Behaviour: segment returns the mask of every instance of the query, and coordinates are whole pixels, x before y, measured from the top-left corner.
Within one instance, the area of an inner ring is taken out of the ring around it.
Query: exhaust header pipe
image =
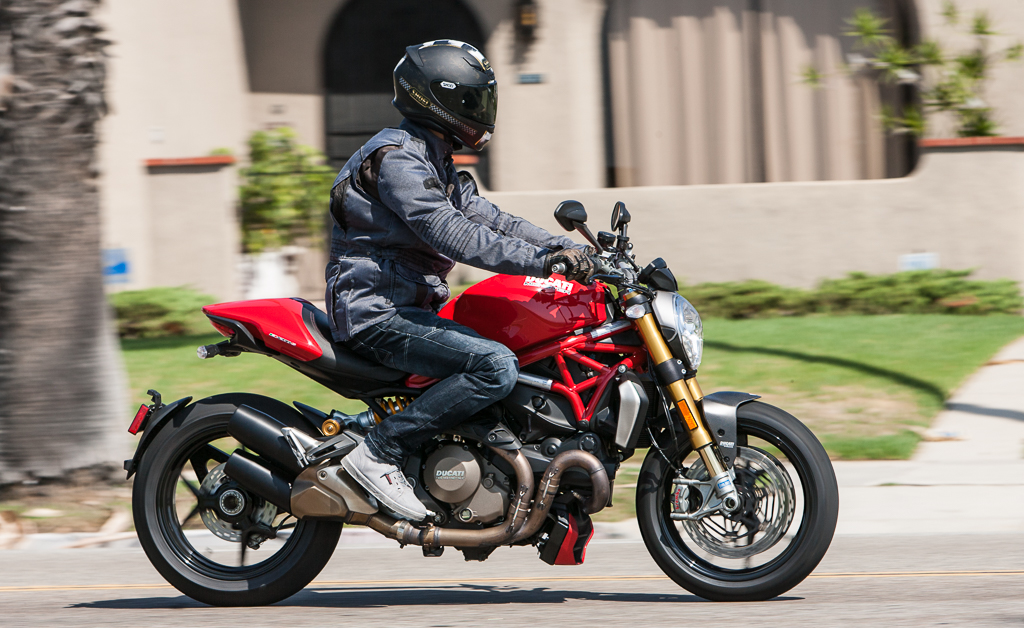
[[[437,528],[433,526],[419,528],[407,521],[399,521],[382,514],[374,514],[364,521],[352,521],[352,523],[362,523],[388,537],[405,544],[419,545],[431,548],[446,546],[467,547],[494,546],[514,543],[536,534],[545,520],[557,494],[561,475],[570,467],[581,467],[589,472],[593,486],[593,496],[582,506],[585,513],[594,514],[607,504],[610,492],[610,483],[604,467],[594,455],[580,450],[562,452],[553,459],[543,474],[542,484],[537,489],[532,508],[527,516],[528,496],[533,490],[533,474],[522,451],[509,452],[492,448],[493,452],[501,456],[515,468],[519,487],[516,498],[510,506],[507,518],[508,525],[476,530]]]

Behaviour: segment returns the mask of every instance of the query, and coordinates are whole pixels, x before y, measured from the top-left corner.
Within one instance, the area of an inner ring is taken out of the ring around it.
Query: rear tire
[[[273,416],[295,411],[277,400],[253,395],[229,394],[207,398],[189,406],[157,435],[141,460],[133,489],[134,520],[139,539],[150,561],[167,581],[184,594],[198,601],[215,606],[254,606],[271,604],[297,593],[317,576],[330,559],[338,542],[342,527],[342,523],[308,520],[298,521],[281,548],[257,564],[245,565],[243,552],[240,566],[223,565],[211,559],[193,547],[181,526],[175,504],[183,467],[197,449],[227,435],[227,424],[235,409],[244,404]],[[251,557],[264,557],[256,550],[249,550]]]
[[[637,489],[637,516],[643,539],[651,555],[663,571],[678,584],[694,594],[713,601],[762,601],[781,595],[801,582],[814,570],[829,548],[838,519],[838,489],[833,469],[824,449],[808,428],[791,415],[778,408],[760,402],[751,402],[738,408],[739,445],[746,445],[750,436],[761,440],[780,450],[796,474],[786,471],[803,496],[798,529],[785,537],[790,543],[774,550],[780,553],[755,568],[739,561],[726,565],[700,550],[679,524],[671,519],[670,493],[676,468],[692,451],[690,444],[685,442],[665,451],[665,457],[652,447],[642,466]]]

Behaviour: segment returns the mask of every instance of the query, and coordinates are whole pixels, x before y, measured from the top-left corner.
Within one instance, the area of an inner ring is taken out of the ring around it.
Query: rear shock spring
[[[378,406],[385,411],[386,415],[382,417],[378,412],[374,411],[374,417],[377,423],[380,423],[383,419],[402,411],[412,403],[413,398],[405,396],[396,396],[389,398],[379,398],[375,399]]]

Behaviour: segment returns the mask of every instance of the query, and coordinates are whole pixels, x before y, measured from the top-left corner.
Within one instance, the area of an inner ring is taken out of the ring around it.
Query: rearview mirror
[[[622,201],[617,201],[614,207],[611,218],[611,227],[612,231],[618,231],[620,227],[629,223],[631,218],[629,213],[625,205]]]
[[[554,213],[554,217],[561,227],[567,231],[573,231],[577,229],[577,225],[582,225],[586,223],[587,219],[587,213],[582,203],[574,200],[568,200],[560,203]]]

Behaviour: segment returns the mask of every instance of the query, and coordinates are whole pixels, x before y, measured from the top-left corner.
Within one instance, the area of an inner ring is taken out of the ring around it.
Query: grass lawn
[[[706,349],[699,379],[706,393],[718,390],[738,390],[761,394],[766,402],[783,407],[808,424],[825,444],[833,458],[907,458],[920,438],[917,432],[928,425],[950,393],[972,372],[987,361],[998,349],[1024,333],[1024,318],[1012,316],[893,315],[789,318],[732,321],[712,319],[705,321]],[[222,392],[249,391],[289,401],[299,400],[324,410],[357,411],[362,404],[344,399],[270,358],[244,354],[238,358],[201,360],[194,355],[196,346],[220,340],[218,335],[196,337],[123,341],[122,346],[132,391],[133,410],[146,400],[145,391],[151,387],[160,391],[167,402],[190,394],[197,399]]]
[[[716,390],[740,390],[762,395],[765,401],[788,410],[810,426],[835,458],[880,459],[909,457],[920,438],[918,434],[941,409],[946,398],[971,374],[1006,344],[1024,334],[1024,318],[1013,316],[890,315],[759,319],[755,320],[708,320],[705,324],[706,349],[700,379],[706,393]]]
[[[365,409],[365,405],[357,401],[348,400],[323,387],[281,363],[265,356],[246,354],[233,358],[198,359],[195,350],[198,346],[223,341],[223,337],[214,333],[208,336],[126,340],[122,341],[123,356],[131,389],[132,415],[142,402],[149,403],[145,390],[156,389],[161,393],[165,403],[190,395],[197,399],[225,392],[252,392],[276,398],[288,403],[297,400],[323,410],[355,411]]]

